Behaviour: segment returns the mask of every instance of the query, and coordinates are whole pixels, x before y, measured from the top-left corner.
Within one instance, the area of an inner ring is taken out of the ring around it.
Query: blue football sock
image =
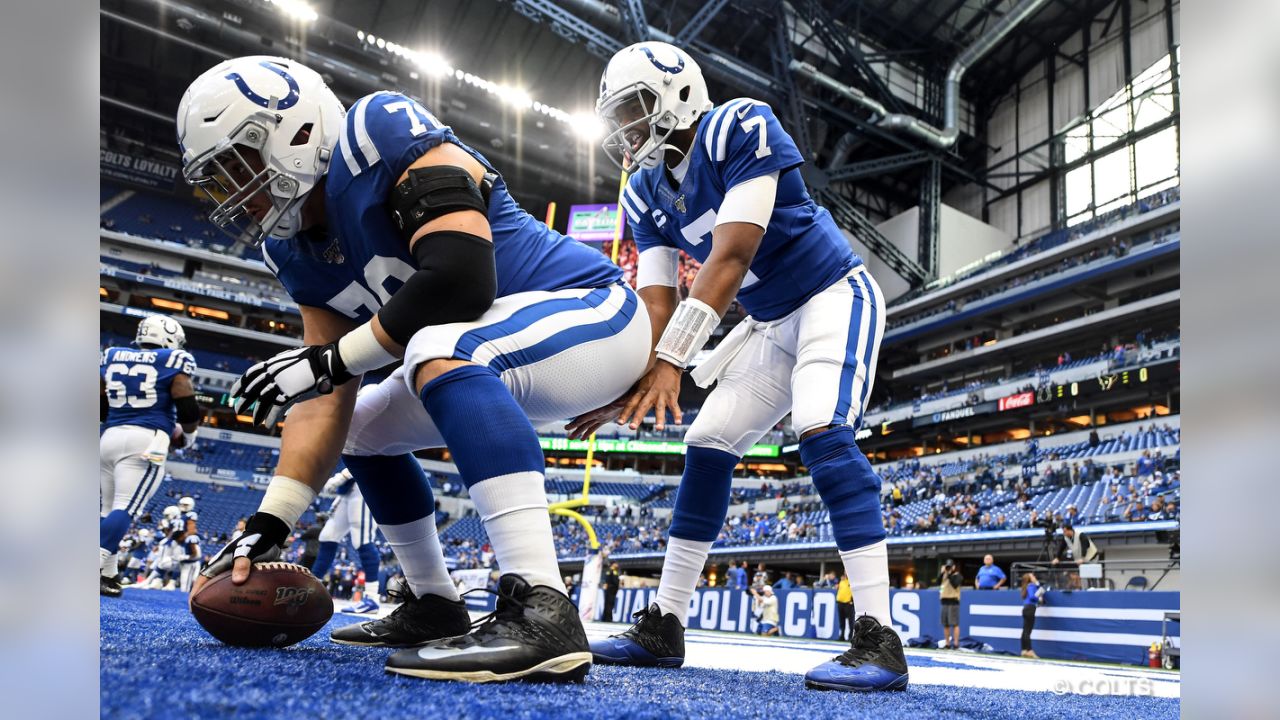
[[[423,386],[419,397],[441,433],[480,516],[502,572],[518,574],[532,585],[543,585],[565,592],[552,536],[544,484],[545,461],[534,428],[497,373],[487,367],[468,365],[450,370]]]
[[[377,547],[374,543],[368,543],[361,546],[357,549],[361,569],[363,570],[367,582],[374,582],[379,578],[380,560],[380,554]]]
[[[885,538],[880,502],[881,480],[855,442],[853,429],[848,426],[840,426],[811,436],[802,440],[799,447],[801,459],[810,472],[815,486],[829,511],[833,534],[838,548],[842,552],[871,545]]]
[[[688,446],[685,467],[677,493],[670,529],[670,537],[710,543],[716,539],[724,524],[728,509],[731,491],[732,472],[740,461],[739,457],[717,449],[694,446]]]
[[[380,525],[398,525],[413,522],[435,512],[435,501],[428,478],[418,461],[411,453],[393,456],[359,456],[343,454],[342,459],[354,478],[375,521]]]
[[[100,519],[100,547],[112,553],[116,552],[119,548],[119,543],[127,532],[131,522],[131,517],[125,510],[113,510],[105,517]]]
[[[323,579],[331,569],[337,553],[339,542],[320,541],[316,559],[311,569],[312,574],[319,578]]]

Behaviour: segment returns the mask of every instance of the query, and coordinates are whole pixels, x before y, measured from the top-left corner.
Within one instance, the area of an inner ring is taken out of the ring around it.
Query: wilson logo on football
[[[313,588],[288,586],[289,587],[278,587],[276,591],[276,597],[272,605],[287,605],[296,607],[305,604],[313,592]]]

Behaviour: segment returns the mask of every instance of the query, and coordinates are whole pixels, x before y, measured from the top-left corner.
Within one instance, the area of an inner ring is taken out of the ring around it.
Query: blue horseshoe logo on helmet
[[[681,57],[677,54],[677,64],[674,66],[668,66],[659,61],[648,47],[639,48],[654,66],[661,71],[673,74],[677,74],[683,70],[685,65]]]
[[[295,105],[299,99],[299,86],[295,79],[282,68],[269,61],[263,61],[258,63],[263,67],[281,76],[287,84],[289,89],[288,95],[278,101],[275,110],[285,110]],[[242,94],[251,101],[265,108],[269,108],[270,100],[254,92],[239,73],[232,72],[224,78],[233,81]]]

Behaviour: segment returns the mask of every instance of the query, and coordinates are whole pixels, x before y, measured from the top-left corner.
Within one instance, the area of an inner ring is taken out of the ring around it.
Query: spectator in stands
[[[726,572],[727,578],[727,587],[733,590],[745,590],[747,587],[747,572],[745,566],[745,562],[742,567],[731,561]]]
[[[753,614],[759,622],[756,634],[766,636],[778,635],[780,633],[779,624],[778,601],[771,586],[765,585],[759,592],[753,590]]]
[[[762,588],[769,585],[768,574],[765,563],[761,562],[758,565],[752,581],[752,589],[753,593],[757,592]]]
[[[603,580],[604,594],[604,604],[603,608],[602,621],[607,622],[613,622],[615,604],[620,585],[619,564],[613,561],[609,566],[605,573]]]
[[[989,554],[984,556],[983,564],[979,569],[975,581],[975,588],[981,590],[997,590],[1004,586],[1007,580],[1005,573],[995,564],[993,555]]]
[[[794,574],[791,572],[786,572],[783,576],[772,585],[773,589],[778,590],[788,590],[796,587],[795,578]]]
[[[1031,658],[1038,658],[1032,647],[1031,637],[1034,628],[1036,609],[1039,604],[1043,603],[1044,590],[1033,573],[1027,573],[1022,576],[1021,587],[1023,630],[1021,637],[1021,656]]]
[[[302,543],[298,564],[308,568],[313,566],[319,550],[319,538],[321,529],[328,518],[325,513],[316,514],[316,522],[302,529],[296,537],[295,542]]]
[[[1137,460],[1136,475],[1140,478],[1152,475],[1155,468],[1155,464],[1152,458],[1149,450],[1144,450],[1141,457]]]
[[[944,649],[958,649],[959,627],[960,588],[963,584],[963,578],[953,560],[948,559],[944,563],[938,580],[940,587],[941,623],[944,628]]]
[[[575,590],[575,586],[573,581],[573,577],[567,575],[562,578],[566,589],[566,595],[572,599],[573,599],[573,594]],[[573,603],[577,607],[580,598]]]

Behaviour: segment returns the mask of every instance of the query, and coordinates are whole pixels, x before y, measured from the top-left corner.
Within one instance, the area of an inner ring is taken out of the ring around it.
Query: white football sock
[[[858,616],[865,614],[870,615],[885,627],[892,627],[890,615],[889,590],[889,577],[887,561],[887,542],[883,540],[871,545],[839,553],[848,576],[854,600],[855,611]]]
[[[379,598],[379,585],[378,580],[370,581],[366,580],[364,593],[365,597],[371,599],[376,602]]]
[[[118,573],[118,557],[116,553],[110,553],[106,550],[100,547],[100,561],[101,559],[100,571],[102,576],[109,578],[115,577]]]
[[[448,574],[436,528],[434,512],[421,519],[398,525],[383,524],[379,526],[399,561],[409,587],[417,597],[429,594],[440,596],[456,601],[459,597],[455,586]]]
[[[559,568],[549,516],[543,472],[526,471],[486,479],[471,486],[468,491],[483,522],[501,572],[518,574],[531,585],[544,585],[563,593],[565,589]]]
[[[667,544],[656,602],[663,613],[672,613],[678,618],[682,626],[687,626],[687,616],[691,599],[697,585],[698,579],[705,565],[712,542],[702,542],[670,537]]]

